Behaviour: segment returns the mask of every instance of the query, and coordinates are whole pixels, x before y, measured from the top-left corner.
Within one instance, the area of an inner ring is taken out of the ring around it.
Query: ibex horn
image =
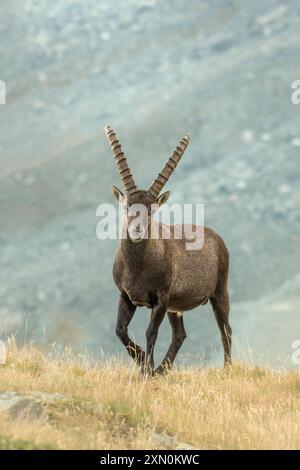
[[[185,150],[188,144],[189,140],[189,136],[185,135],[180,142],[173,154],[169,159],[161,173],[157,177],[153,183],[148,190],[155,198],[158,196],[164,186],[175,169]]]
[[[122,180],[126,193],[129,195],[133,193],[137,190],[137,187],[134,180],[130,169],[128,166],[127,161],[118,139],[117,140],[116,134],[110,126],[106,126],[105,129],[106,135],[109,141],[112,151],[114,157]]]

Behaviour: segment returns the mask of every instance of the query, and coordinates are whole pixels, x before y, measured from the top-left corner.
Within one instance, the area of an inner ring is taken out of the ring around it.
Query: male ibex
[[[160,206],[167,201],[170,192],[159,195],[186,149],[189,139],[185,135],[163,169],[148,190],[141,190],[137,188],[124,154],[115,133],[109,126],[105,129],[125,190],[125,195],[113,185],[112,191],[115,197],[124,208],[123,228],[128,236],[121,239],[114,263],[113,270],[114,281],[120,292],[116,333],[127,349],[129,354],[142,368],[143,373],[151,374],[163,372],[170,368],[186,336],[183,320],[183,312],[190,310],[210,300],[221,335],[224,351],[225,366],[231,363],[231,328],[229,324],[229,300],[227,284],[228,279],[229,257],[228,251],[222,238],[210,228],[204,227],[204,243],[201,249],[187,251],[184,238],[178,240],[174,236],[176,225],[168,226],[170,238],[154,237],[150,238],[144,237],[150,230],[158,233],[163,226],[153,219],[151,208],[153,204]],[[128,334],[128,326],[138,306],[145,306],[152,309],[150,322],[146,332],[146,352],[132,341]],[[154,371],[154,349],[159,327],[167,312],[172,330],[172,341],[164,359],[158,368]],[[131,223],[133,218],[130,212],[130,207],[137,204],[147,208],[146,217],[136,226]]]

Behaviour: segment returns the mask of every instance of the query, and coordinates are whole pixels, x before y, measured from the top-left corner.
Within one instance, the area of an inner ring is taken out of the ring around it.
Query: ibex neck
[[[125,256],[127,255],[136,259],[138,257],[144,258],[148,258],[151,254],[153,255],[163,255],[164,251],[164,245],[163,240],[157,239],[146,239],[138,243],[134,243],[129,237],[126,239],[121,239],[121,248]]]
[[[128,261],[133,260],[136,262],[138,260],[142,261],[151,259],[152,260],[161,259],[162,256],[164,256],[165,248],[165,244],[163,239],[157,237],[145,239],[138,243],[134,243],[129,236],[125,239],[121,239],[121,249],[124,255],[124,257],[128,259]]]

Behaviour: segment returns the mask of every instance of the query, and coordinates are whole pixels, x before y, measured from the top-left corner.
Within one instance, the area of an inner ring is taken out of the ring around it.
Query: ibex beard
[[[125,190],[125,194],[113,185],[112,192],[124,209],[123,228],[128,233],[127,237],[121,238],[113,266],[113,275],[115,283],[120,292],[117,318],[116,333],[130,355],[140,367],[143,375],[151,375],[165,372],[171,368],[176,356],[186,337],[182,313],[210,301],[220,330],[224,353],[224,365],[231,364],[231,328],[229,322],[230,305],[228,291],[229,254],[225,244],[221,237],[209,227],[191,226],[194,233],[204,233],[203,242],[198,250],[186,250],[186,244],[189,240],[185,237],[186,230],[182,230],[183,235],[180,239],[176,235],[179,226],[169,225],[169,237],[165,238],[161,236],[145,237],[145,233],[154,233],[159,234],[166,229],[154,220],[152,206],[160,207],[169,199],[170,191],[160,194],[162,189],[175,169],[189,142],[188,135],[184,136],[161,172],[147,190],[138,189],[116,134],[109,126],[105,129]],[[132,341],[128,334],[128,327],[138,306],[144,306],[151,309],[150,321],[146,333],[146,351]],[[154,349],[159,328],[166,314],[167,314],[172,330],[172,338],[170,346],[160,365],[155,370],[154,363]],[[138,204],[146,208],[144,216],[138,225],[132,225],[131,207]]]

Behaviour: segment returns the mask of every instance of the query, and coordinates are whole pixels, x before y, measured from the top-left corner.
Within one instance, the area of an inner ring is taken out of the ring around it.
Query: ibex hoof
[[[165,375],[170,371],[170,367],[168,367],[164,365],[161,365],[155,369],[154,374],[157,375]]]
[[[148,366],[141,366],[140,371],[140,376],[142,379],[146,379],[152,377],[154,374],[154,369]]]

